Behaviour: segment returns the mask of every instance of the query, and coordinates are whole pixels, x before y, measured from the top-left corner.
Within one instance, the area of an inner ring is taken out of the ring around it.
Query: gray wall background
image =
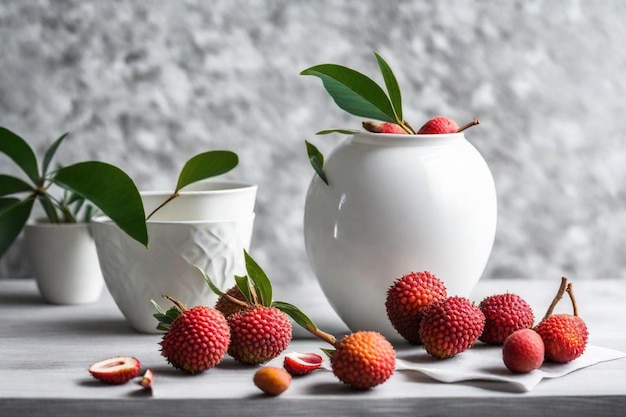
[[[332,127],[359,127],[360,121],[335,107],[317,79],[297,75],[305,68],[320,63],[341,63],[380,79],[372,50],[378,51],[391,64],[403,89],[405,116],[415,127],[436,114],[450,115],[461,124],[476,116],[483,122],[466,134],[492,168],[498,193],[499,211],[497,238],[484,277],[558,277],[565,274],[573,278],[625,277],[626,180],[626,3],[620,0],[590,1],[416,1],[283,1],[178,1],[156,0],[103,1],[1,0],[0,5],[0,124],[31,140],[40,154],[60,133],[71,131],[71,138],[61,150],[59,162],[66,164],[93,157],[124,168],[142,189],[172,189],[180,167],[191,155],[211,149],[229,149],[239,153],[241,164],[230,176],[259,183],[256,224],[251,252],[276,283],[295,284],[313,278],[304,250],[302,223],[305,194],[313,172],[306,158],[304,139],[312,140],[326,154],[341,138],[313,136],[317,130]],[[27,277],[31,272],[20,241],[0,261],[0,277]],[[2,171],[11,170],[8,159],[0,159]]]

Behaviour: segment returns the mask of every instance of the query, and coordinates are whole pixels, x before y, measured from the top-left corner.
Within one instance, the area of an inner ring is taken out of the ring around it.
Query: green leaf
[[[68,135],[70,133],[65,133],[61,136],[49,147],[44,156],[42,168],[42,177],[45,177],[48,171],[49,166],[58,148],[63,141]]]
[[[391,68],[387,63],[378,53],[374,52],[384,79],[388,94],[396,114],[397,121],[403,121],[401,92],[396,78]]]
[[[197,265],[192,265],[200,272],[204,280],[207,284],[213,293],[219,296],[223,295],[224,293],[215,285],[211,279],[202,268],[201,268]]]
[[[247,275],[253,283],[258,296],[259,296],[261,305],[266,306],[270,306],[272,302],[272,287],[271,282],[264,271],[248,253],[244,248],[244,253]]]
[[[148,236],[143,205],[139,191],[130,177],[120,169],[112,165],[97,161],[88,161],[61,168],[55,174],[52,181],[60,186],[73,192],[90,201],[132,238],[148,247]]]
[[[21,232],[29,217],[34,203],[34,198],[29,198],[22,201],[11,199],[1,199],[0,210],[0,234],[0,258],[5,253]]]
[[[235,278],[236,285],[249,303],[255,303],[255,301],[252,296],[250,289],[250,284],[249,280],[247,276],[241,276],[235,275],[234,280]]]
[[[374,81],[365,75],[346,67],[333,64],[322,64],[304,70],[299,74],[316,76],[321,79],[325,88],[339,107],[352,115],[395,123],[397,123],[396,116],[392,104],[383,89]]]
[[[329,184],[328,180],[323,170],[324,160],[323,156],[316,146],[305,140],[307,152],[308,157],[312,167],[324,183]]]
[[[317,329],[317,327],[313,321],[303,312],[299,308],[292,304],[286,302],[278,301],[274,301],[271,306],[278,308],[289,316],[299,325],[305,329]]]
[[[332,358],[336,351],[336,349],[332,349],[320,348],[320,349],[328,358]]]
[[[18,178],[12,176],[0,174],[0,196],[3,196],[21,192],[34,192],[35,190],[29,184]]]
[[[20,137],[4,127],[0,127],[0,152],[4,153],[16,163],[36,185],[39,181],[39,177],[36,157],[31,147]]]
[[[39,194],[37,198],[41,205],[48,219],[52,223],[58,223],[60,222],[56,207],[56,206],[47,194]]]
[[[176,318],[180,315],[181,311],[176,306],[172,307],[166,312],[162,309],[158,303],[151,298],[151,302],[157,311],[158,312],[152,315],[158,320],[157,330],[161,330],[168,331]]]
[[[176,186],[175,193],[179,191],[184,187],[192,183],[211,177],[223,174],[231,170],[237,166],[238,162],[238,156],[234,152],[228,151],[210,151],[195,156],[188,160],[181,171],[179,175],[178,181]]]
[[[337,133],[349,135],[352,135],[360,132],[361,131],[351,129],[347,129],[337,128],[335,129],[328,129],[317,132],[316,135],[325,135],[333,133]]]

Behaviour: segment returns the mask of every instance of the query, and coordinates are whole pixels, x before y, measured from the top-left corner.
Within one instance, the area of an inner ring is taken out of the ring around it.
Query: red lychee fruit
[[[331,355],[331,363],[332,371],[339,380],[351,387],[357,389],[368,389],[383,383],[389,379],[394,372],[395,366],[395,351],[391,343],[378,332],[368,331],[359,331],[346,336],[337,344],[335,352]]]
[[[103,382],[110,384],[123,384],[134,378],[139,374],[140,368],[140,363],[135,357],[130,357],[118,356],[95,363],[89,367],[88,372],[95,378]]]
[[[573,360],[582,355],[586,347],[589,333],[586,325],[582,318],[578,316],[578,310],[571,283],[567,283],[567,278],[563,278],[560,289],[543,319],[536,327],[536,332],[542,337],[545,347],[545,354],[546,358],[554,362],[565,363]],[[574,312],[573,315],[567,314],[560,314],[552,315],[554,308],[562,296],[564,291],[566,290],[571,300]]]
[[[177,304],[182,311],[171,324],[170,328],[165,334],[160,344],[162,348],[161,353],[174,367],[190,373],[199,373],[214,367],[222,360],[228,348],[230,340],[230,329],[225,318],[222,313],[215,309],[207,306],[197,306],[187,310],[181,304]]]
[[[230,315],[244,310],[248,307],[243,306],[232,301],[231,298],[244,302],[248,302],[246,298],[239,288],[236,285],[231,288],[227,290],[225,294],[220,295],[214,307],[219,311],[226,317],[230,316]]]
[[[539,368],[544,361],[545,349],[543,341],[540,335],[532,329],[526,328],[516,331],[509,335],[504,342],[502,352],[504,364],[511,371],[517,373],[527,373]]]
[[[292,338],[292,327],[288,316],[282,311],[274,307],[256,306],[247,310],[230,315],[227,319],[231,332],[231,341],[228,350],[229,355],[241,363],[254,365],[264,363],[276,357],[287,348]]]
[[[468,349],[474,345],[484,329],[485,317],[478,307],[465,297],[454,296],[433,304],[424,312],[420,326],[420,336],[428,354],[434,357],[442,359],[449,358]]]
[[[413,272],[402,277],[396,280],[388,289],[385,303],[387,315],[392,325],[402,337],[412,344],[420,344],[419,328],[423,313],[428,306],[447,297],[447,293],[445,285],[439,278],[427,271],[417,273]]]
[[[490,344],[503,344],[506,338],[515,331],[520,329],[531,328],[534,323],[534,314],[531,307],[520,295],[508,293],[489,296],[483,299],[479,305],[479,307],[485,316],[485,327],[482,334],[479,338],[480,341]]]
[[[428,121],[418,130],[417,134],[443,134],[458,133],[463,131],[472,126],[479,124],[481,122],[477,119],[475,119],[460,128],[455,121],[447,117],[443,116],[436,116]]]
[[[373,133],[394,134],[408,134],[400,125],[393,123],[386,122],[381,124],[370,121],[365,121],[361,124],[366,130]]]
[[[306,353],[292,352],[284,356],[283,367],[292,375],[306,375],[321,367],[323,360],[322,356],[315,353]]]

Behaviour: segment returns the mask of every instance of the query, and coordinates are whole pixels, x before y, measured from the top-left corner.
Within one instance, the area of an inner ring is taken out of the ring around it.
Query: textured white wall
[[[461,123],[478,116],[483,123],[467,134],[489,163],[496,181],[499,203],[498,233],[485,277],[626,277],[626,210],[626,116],[626,2],[619,0],[587,1],[332,1],[169,1],[165,0],[105,1],[3,0],[0,4],[0,123],[36,143],[39,152],[62,132],[69,131],[73,134],[62,150],[63,164],[95,157],[126,169],[142,189],[171,188],[185,159],[208,149],[234,149],[242,162],[232,175],[260,184],[252,254],[276,281],[294,284],[313,277],[306,259],[302,235],[304,196],[313,172],[307,161],[303,140],[311,139],[327,154],[339,137],[313,138],[318,129],[339,126],[357,128],[361,121],[336,109],[317,79],[297,75],[303,68],[320,63],[340,63],[378,77],[373,49],[388,60],[403,87],[406,118],[416,127],[435,114],[447,114]],[[19,241],[0,262],[0,277],[29,276],[30,270]],[[1,158],[2,172],[10,163]]]

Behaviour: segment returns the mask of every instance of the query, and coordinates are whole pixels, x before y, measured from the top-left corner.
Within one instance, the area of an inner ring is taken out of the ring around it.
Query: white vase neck
[[[417,135],[401,134],[388,134],[360,132],[353,135],[350,140],[355,143],[365,144],[379,146],[421,146],[448,145],[465,141],[465,137],[463,132],[459,133],[445,134],[432,134],[428,135],[422,134]]]

